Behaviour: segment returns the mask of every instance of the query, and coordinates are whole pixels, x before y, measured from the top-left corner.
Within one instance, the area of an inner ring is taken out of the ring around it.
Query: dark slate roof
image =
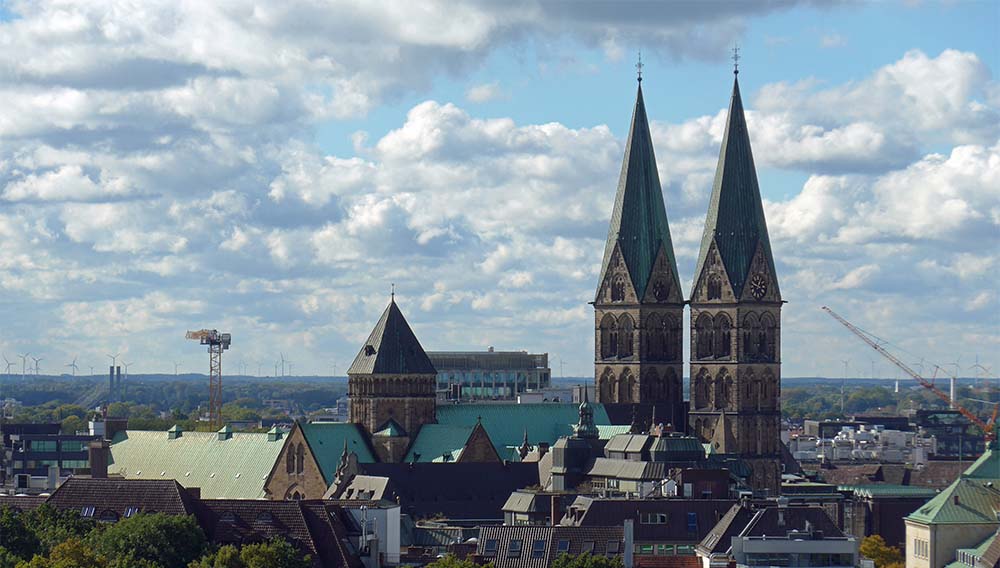
[[[568,541],[568,554],[576,556],[584,553],[585,544],[593,556],[622,556],[624,551],[623,544],[623,530],[621,526],[590,527],[564,526],[525,525],[514,526],[505,525],[485,525],[480,528],[480,534],[477,545],[477,554],[486,562],[490,562],[498,568],[543,568],[551,565],[559,554],[558,547],[561,540]],[[510,543],[515,540],[521,541],[519,554],[511,554]],[[488,552],[487,542],[496,542],[496,553]],[[609,542],[614,543],[617,549],[609,552],[608,547]],[[544,542],[544,547],[535,548],[536,541]],[[533,554],[536,549],[539,553]]]
[[[389,304],[348,370],[348,374],[436,374],[436,370],[393,299]]]
[[[659,251],[663,249],[673,278],[672,289],[679,290],[676,264],[655,157],[640,85],[638,92],[627,142],[598,285],[604,281],[615,246],[619,245],[638,297],[641,302]]]
[[[173,479],[154,480],[142,479],[98,479],[70,477],[49,497],[47,503],[58,509],[81,510],[85,507],[96,507],[93,516],[96,520],[104,514],[114,513],[118,519],[124,518],[128,509],[133,509],[130,515],[135,512],[151,513],[155,512],[176,515],[185,515],[193,513],[193,505],[195,501],[190,492]]]
[[[748,523],[752,516],[751,510],[743,505],[735,504],[730,509],[699,543],[698,549],[709,554],[720,554],[725,553],[730,549],[732,537],[737,535]]]
[[[539,485],[538,464],[517,462],[497,463],[437,463],[421,462],[417,463],[359,463],[359,475],[354,478],[365,485],[358,487],[363,499],[377,490],[382,499],[394,501],[398,498],[403,512],[418,520],[442,516],[452,521],[503,520],[502,507],[512,492],[526,487]],[[379,486],[373,478],[388,478],[385,487]]]
[[[685,499],[681,498],[659,499],[639,499],[597,498],[581,496],[576,499],[563,519],[562,524],[578,526],[621,526],[626,519],[634,519],[634,537],[636,541],[651,541],[693,544],[702,540],[705,536],[731,508],[736,501],[731,499]],[[665,524],[642,524],[640,516],[649,513],[658,513],[668,516]],[[695,513],[696,530],[688,531],[688,513]]]
[[[37,508],[46,502],[48,496],[26,495],[20,495],[16,496],[8,495],[0,495],[0,509],[8,507],[16,511],[29,511]]]
[[[885,483],[895,485],[920,486],[941,489],[946,487],[961,475],[968,462],[948,461],[930,461],[920,470],[914,470],[903,464],[836,464],[829,468],[819,469],[817,473],[827,483],[838,485],[862,485],[872,483]]]
[[[745,528],[740,532],[740,536],[760,537],[765,536],[785,537],[790,531],[806,532],[807,528],[813,531],[821,531],[825,538],[845,536],[823,507],[819,505],[809,505],[807,506],[788,506],[768,507],[758,510]]]
[[[744,284],[748,278],[752,260],[760,242],[772,275],[776,275],[766,224],[738,82],[735,80],[703,236],[695,274],[696,279],[700,277],[712,242],[714,238],[736,297],[741,297]],[[774,287],[777,293],[776,279]]]
[[[340,518],[340,507],[318,501],[217,500],[216,500],[202,500],[197,503],[195,513],[199,523],[214,544],[238,544],[266,541],[279,536],[287,540],[312,557],[314,566],[359,568],[360,562],[345,543],[348,534]]]

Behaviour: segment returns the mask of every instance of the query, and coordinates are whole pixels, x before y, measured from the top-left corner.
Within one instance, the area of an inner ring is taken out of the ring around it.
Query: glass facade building
[[[496,351],[492,349],[482,352],[426,352],[437,371],[437,390],[445,395],[448,400],[514,400],[520,393],[544,389],[550,386],[551,373],[548,364],[548,354],[531,354],[525,351]]]

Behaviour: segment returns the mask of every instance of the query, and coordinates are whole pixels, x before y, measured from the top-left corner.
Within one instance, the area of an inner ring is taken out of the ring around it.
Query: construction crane
[[[930,391],[950,407],[958,411],[966,418],[982,430],[988,447],[997,438],[994,428],[1000,406],[1000,402],[996,405],[989,421],[985,422],[972,412],[960,405],[947,394],[940,390],[930,381],[921,376],[886,349],[868,333],[856,327],[831,309],[823,305],[822,309],[879,353],[917,381],[920,385]]]
[[[210,356],[209,385],[209,421],[211,426],[216,429],[221,428],[222,422],[221,410],[222,404],[222,352],[229,349],[231,342],[231,333],[220,333],[216,330],[203,329],[196,331],[187,331],[186,339],[199,341],[201,345],[206,345]]]

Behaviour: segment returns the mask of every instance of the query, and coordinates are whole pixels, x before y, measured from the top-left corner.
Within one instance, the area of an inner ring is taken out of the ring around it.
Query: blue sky
[[[235,334],[231,361],[268,369],[282,352],[304,373],[343,372],[384,307],[389,283],[397,282],[401,306],[427,349],[530,349],[564,359],[566,374],[592,374],[592,297],[635,92],[635,53],[643,51],[645,96],[682,282],[689,287],[732,81],[730,47],[741,45],[741,85],[786,307],[782,321],[785,376],[841,375],[843,358],[852,360],[858,374],[870,374],[870,355],[817,308],[827,303],[858,324],[888,338],[908,357],[969,367],[976,357],[991,367],[1000,343],[996,273],[1000,265],[1000,112],[998,7],[992,2],[854,2],[614,3],[521,2],[508,4],[304,2],[212,5],[106,2],[4,2],[0,13],[0,200],[0,314],[0,352],[13,362],[16,353],[44,354],[48,373],[78,355],[82,368],[104,366],[104,353],[121,351],[138,372],[202,369],[201,350],[183,341],[183,330],[211,325]],[[896,375],[881,361],[877,374]]]

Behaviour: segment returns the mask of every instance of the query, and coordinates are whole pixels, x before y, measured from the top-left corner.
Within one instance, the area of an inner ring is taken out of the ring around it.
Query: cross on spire
[[[395,284],[393,283],[391,283],[391,301],[394,301],[394,296]]]
[[[739,71],[738,66],[740,57],[739,52],[740,48],[739,48],[738,44],[734,44],[732,51],[732,58],[734,65],[734,75],[738,75]]]
[[[637,79],[640,84],[642,80],[642,70],[643,66],[641,58],[641,49],[638,53],[638,58],[637,62],[635,66],[637,70]]]

